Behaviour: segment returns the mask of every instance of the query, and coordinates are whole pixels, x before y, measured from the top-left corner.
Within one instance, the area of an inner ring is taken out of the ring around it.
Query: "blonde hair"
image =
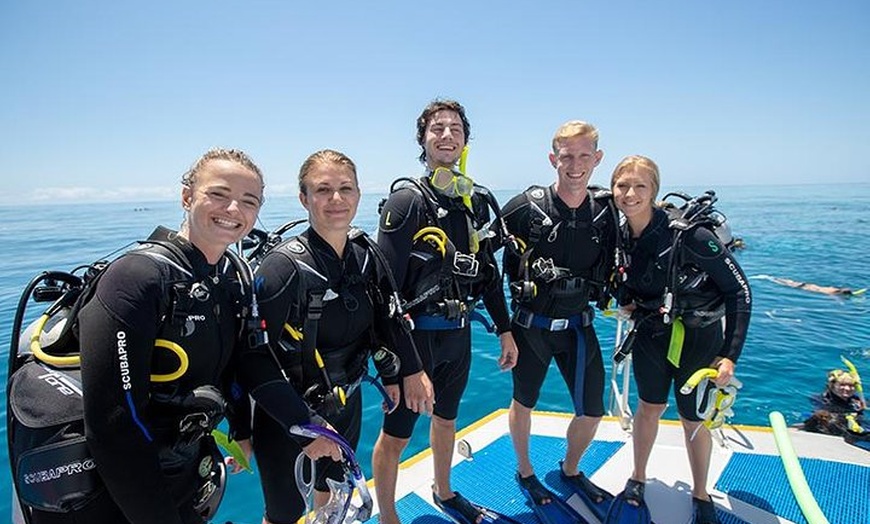
[[[660,178],[659,169],[656,163],[647,157],[639,155],[631,155],[623,159],[616,167],[611,178],[611,191],[620,176],[628,171],[636,171],[645,170],[649,175],[651,184],[653,191],[652,199],[654,202],[660,188]]]
[[[253,172],[258,178],[260,182],[261,192],[265,187],[264,178],[259,168],[249,156],[241,150],[235,149],[216,148],[210,149],[199,158],[188,171],[183,174],[181,181],[183,185],[189,188],[193,187],[196,181],[196,177],[210,161],[217,160],[226,160],[237,163]]]
[[[576,137],[587,137],[592,140],[596,150],[598,146],[599,132],[595,126],[584,121],[576,120],[571,120],[561,125],[557,130],[552,140],[552,144],[553,152],[556,153],[559,146],[560,141]]]
[[[348,167],[352,172],[355,185],[359,186],[358,181],[356,167],[353,161],[346,154],[330,149],[324,149],[311,154],[303,163],[300,169],[298,177],[300,193],[307,194],[307,189],[304,182],[307,175],[313,170],[316,165],[333,164]]]
[[[833,370],[829,371],[827,381],[830,388],[836,383],[844,383],[857,384],[857,380],[855,376],[850,372],[845,371],[841,369],[835,369]]]

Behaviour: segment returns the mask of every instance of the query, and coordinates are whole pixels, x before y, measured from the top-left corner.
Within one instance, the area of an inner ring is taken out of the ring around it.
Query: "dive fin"
[[[569,476],[565,474],[560,461],[560,478],[576,493],[597,519],[603,520],[609,509],[614,498],[612,494],[594,484],[581,472],[577,475],[573,476]],[[598,502],[594,501],[598,497],[602,499]]]
[[[602,521],[602,524],[652,524],[651,515],[648,507],[643,499],[638,500],[639,505],[634,505],[634,501],[630,501],[624,492],[622,492],[613,499],[605,517]]]
[[[454,497],[444,500],[440,499],[433,491],[433,500],[436,506],[452,520],[458,524],[475,524],[476,518],[478,514],[482,514],[483,517],[479,524],[491,523],[516,524],[521,524],[519,521],[495,511],[470,501],[463,496],[457,491]]]
[[[565,501],[551,491],[544,487],[534,475],[523,479],[517,473],[517,479],[520,489],[527,499],[538,521],[542,524],[589,524],[589,522]],[[545,492],[547,497],[551,500],[548,504],[537,504],[533,491],[538,495],[538,501]]]

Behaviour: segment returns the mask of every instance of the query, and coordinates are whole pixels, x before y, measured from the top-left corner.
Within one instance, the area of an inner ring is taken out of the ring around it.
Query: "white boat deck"
[[[793,516],[795,511],[782,511],[790,505],[797,508],[791,493],[770,493],[771,486],[783,484],[785,478],[772,432],[768,427],[725,426],[722,443],[714,442],[708,488],[717,506],[729,513],[722,522],[776,523],[805,522],[799,512],[789,521],[781,513]],[[498,496],[501,511],[521,521],[534,522],[531,511],[518,489],[511,473],[517,468],[512,449],[509,445],[508,410],[499,410],[459,432],[457,439],[467,442],[474,458],[498,447],[499,471],[483,471],[487,466],[486,460],[466,459],[456,451],[453,458],[453,487],[475,501],[488,505],[491,498]],[[662,524],[691,522],[691,478],[681,425],[674,421],[663,421],[650,459],[646,497],[655,523]],[[852,465],[849,474],[853,476],[856,469],[861,485],[838,486],[835,490],[843,505],[864,511],[870,504],[870,453],[847,444],[840,438],[789,430],[796,454],[802,459],[822,459],[818,466],[837,477],[843,473],[834,470]],[[622,429],[617,418],[606,417],[600,425],[593,446],[600,444],[608,449],[599,468],[589,477],[597,484],[615,494],[621,491],[632,469],[631,434]],[[564,451],[556,451],[553,445],[564,447],[564,435],[571,416],[566,414],[534,412],[532,456],[539,478],[553,489],[551,480],[559,477],[547,474],[556,469]],[[430,449],[404,461],[400,469],[397,500],[413,493],[431,505],[432,466]],[[870,515],[846,516],[820,498],[820,504],[831,522],[869,523]],[[476,470],[475,476],[485,480],[485,484],[462,482],[463,462]],[[568,502],[592,522],[598,522],[574,494]],[[535,444],[545,441],[552,444],[544,457],[535,457]],[[749,479],[733,474],[742,464],[749,469]],[[405,523],[415,522],[413,515],[403,515],[401,502],[398,507]],[[718,490],[720,481],[728,483],[732,489]],[[557,437],[553,439],[534,440],[540,437]],[[436,522],[429,517],[419,522]],[[580,465],[586,469],[586,456]]]

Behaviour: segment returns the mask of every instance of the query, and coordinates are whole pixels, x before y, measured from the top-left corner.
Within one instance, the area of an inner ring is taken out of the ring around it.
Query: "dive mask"
[[[466,198],[472,196],[474,183],[472,179],[464,174],[458,173],[444,167],[437,167],[432,173],[429,178],[431,185],[442,194],[451,198],[461,197]]]

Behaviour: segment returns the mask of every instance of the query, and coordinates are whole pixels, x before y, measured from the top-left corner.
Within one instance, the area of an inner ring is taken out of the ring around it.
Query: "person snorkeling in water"
[[[808,291],[831,295],[850,296],[859,295],[866,292],[866,288],[855,290],[846,287],[820,286],[815,284],[803,282],[781,277],[771,277],[770,280],[776,283],[784,286],[791,287]]]
[[[857,392],[861,383],[857,373],[840,369],[835,369],[828,372],[825,391],[813,400],[817,408],[826,410],[835,413],[847,413],[862,414],[866,407],[865,401]]]
[[[863,396],[860,377],[855,369],[848,370],[835,369],[828,372],[825,391],[821,394],[813,397],[812,402],[816,410],[798,427],[805,431],[846,437],[847,442],[863,447],[870,445],[870,430],[866,426],[864,415],[866,407],[866,402]]]

